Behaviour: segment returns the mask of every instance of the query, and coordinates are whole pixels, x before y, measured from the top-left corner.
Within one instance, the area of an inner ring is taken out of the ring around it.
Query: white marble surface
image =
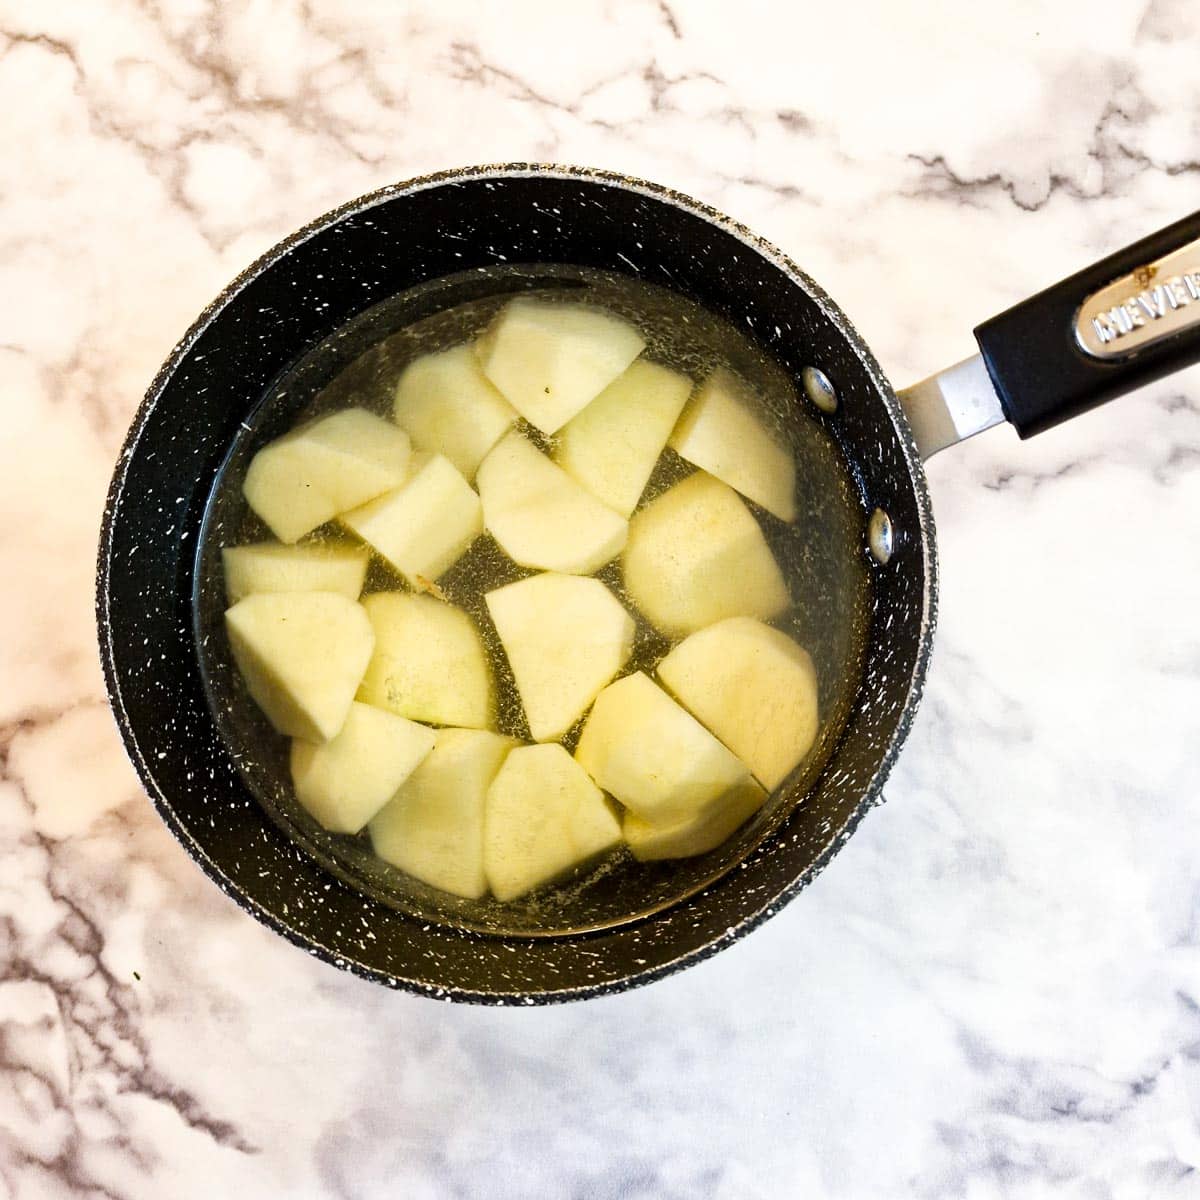
[[[901,384],[970,352],[970,325],[1098,254],[1200,206],[1200,12],[1193,0],[846,3],[340,3],[255,0],[0,1],[0,911],[0,1191],[17,1199],[172,1197],[809,1198],[1200,1197],[1200,376],[1193,370],[1028,444],[997,430],[931,464],[943,564],[942,621],[925,704],[883,805],[801,900],[742,943],[693,970],[629,995],[544,1011],[449,1007],[375,988],[310,959],[254,923],[211,885],[160,825],[126,762],[104,702],[92,627],[91,583],[101,497],[125,427],[157,364],[204,303],[241,267],[296,225],[373,186],[451,164],[528,158],[592,163],[652,177],[724,208],[781,244],[839,299]]]

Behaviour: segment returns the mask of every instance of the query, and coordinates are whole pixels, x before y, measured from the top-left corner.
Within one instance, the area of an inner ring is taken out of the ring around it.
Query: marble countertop
[[[920,0],[811,5],[656,2],[470,4],[111,0],[58,4],[0,0],[0,413],[0,1191],[8,1198],[368,1197],[629,1200],[1200,1196],[1200,375],[1193,369],[1026,444],[1000,428],[930,463],[942,561],[941,623],[924,705],[886,798],[817,883],[753,936],[692,970],[631,994],[548,1009],[496,1012],[393,994],[313,960],[259,926],[209,883],[160,823],[126,761],[104,699],[93,630],[92,577],[101,501],[126,426],[153,371],[202,306],[241,268],[295,226],[376,185],[455,164],[520,159],[584,162],[661,180],[726,210],[780,244],[838,299],[900,385],[970,354],[972,325],[1067,272],[1200,206],[1200,12],[1192,0],[1014,1],[1001,9]]]

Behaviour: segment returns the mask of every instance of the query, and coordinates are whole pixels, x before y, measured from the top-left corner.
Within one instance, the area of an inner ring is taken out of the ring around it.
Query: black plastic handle
[[[1024,438],[1200,360],[1200,211],[1091,266],[978,326],[974,333],[1007,418]],[[1081,306],[1118,280],[1128,283],[1096,305]],[[1080,317],[1094,343],[1100,343],[1089,353],[1076,330]],[[1171,254],[1176,258],[1168,264],[1155,265]]]

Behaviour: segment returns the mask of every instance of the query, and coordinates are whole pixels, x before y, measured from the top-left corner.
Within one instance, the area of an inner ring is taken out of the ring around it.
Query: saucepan
[[[912,723],[929,661],[938,600],[935,537],[922,459],[1005,419],[1026,437],[1200,358],[1200,212],[1146,238],[977,327],[979,354],[897,395],[864,342],[830,298],[782,253],[729,218],[665,187],[594,170],[521,164],[450,171],[390,187],[346,204],[283,241],[236,279],[199,317],[153,380],[121,452],[108,497],[99,553],[96,611],[108,693],[128,751],[163,820],[208,875],[254,917],[329,963],[387,985],[450,1000],[527,1004],[590,997],[654,980],[715,953],[777,912],[829,862],[876,800]],[[342,329],[333,367],[352,361],[388,332],[372,314],[407,319],[514,283],[497,265],[541,263],[607,272],[663,287],[749,334],[791,382],[795,422],[826,434],[854,484],[855,545],[868,578],[864,646],[840,735],[817,771],[787,781],[765,815],[713,862],[597,885],[564,921],[489,924],[427,902],[363,888],[343,859],[298,835],[263,798],[206,687],[203,545],[216,483],[232,459],[272,431],[260,417],[274,381]]]

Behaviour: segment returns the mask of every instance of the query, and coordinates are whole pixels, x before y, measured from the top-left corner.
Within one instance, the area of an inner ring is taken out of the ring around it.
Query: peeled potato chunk
[[[375,646],[356,698],[416,721],[473,728],[489,728],[493,714],[491,669],[478,630],[464,611],[429,595],[385,591],[366,596],[361,603],[375,636]]]
[[[475,346],[484,373],[525,419],[547,435],[553,434],[618,377],[641,352],[645,343],[640,333],[628,323],[600,309],[576,303],[562,303],[521,297],[510,302]]]
[[[745,382],[724,368],[718,368],[700,387],[669,440],[671,445],[681,456],[732,487],[786,522],[795,519],[795,464],[792,454],[771,432],[755,409],[752,389]]]
[[[487,791],[509,751],[517,744],[514,739],[476,729],[443,728],[437,731],[434,748],[368,825],[373,848],[377,856],[429,885],[468,899],[478,899],[488,891],[484,867],[484,822]]]
[[[603,583],[593,578],[547,573],[524,579],[487,593],[485,599],[510,664],[534,741],[552,741],[563,736],[624,664],[632,649],[635,627],[631,617]]]
[[[334,592],[354,600],[358,598],[364,582],[369,556],[364,547],[337,544],[287,545],[267,542],[223,548],[222,555],[227,596],[231,604],[252,593],[313,591]]]
[[[518,431],[512,431],[491,452],[478,470],[477,483],[483,506],[484,524],[505,552],[518,564],[539,569],[579,575],[591,574],[618,554],[625,542],[628,522],[601,503],[543,454]]]
[[[559,465],[607,506],[628,518],[634,510],[691,391],[693,381],[678,373],[640,357],[559,432],[554,456]]]
[[[635,858],[644,862],[673,858],[690,857],[706,853],[722,843],[765,803],[767,794],[761,787],[749,786],[729,792],[723,805],[697,815],[662,824],[649,823],[631,812],[626,812],[623,823],[623,835]]]
[[[379,552],[413,587],[423,587],[446,572],[466,551],[482,531],[482,510],[478,496],[450,461],[439,454],[423,459],[402,486],[342,515],[341,522]]]
[[[564,875],[616,847],[621,841],[621,825],[599,788],[559,744],[523,746],[511,751],[487,792],[484,855],[485,872],[494,896],[506,902]]]
[[[643,820],[660,825],[697,818],[740,802],[745,792],[761,791],[752,779],[748,768],[645,674],[640,671],[617,681],[601,691],[583,728],[575,757],[595,782]]]
[[[752,618],[731,618],[692,634],[668,653],[658,666],[658,676],[675,697],[740,759],[768,789],[774,789],[805,756],[815,740],[819,724],[817,679],[810,655],[785,634]]]
[[[351,408],[305,425],[269,443],[253,456],[242,487],[248,504],[282,542],[291,543],[341,513],[399,485],[408,472],[410,449],[409,436],[394,425],[362,408]]]
[[[293,782],[299,803],[329,832],[356,834],[391,798],[434,747],[434,731],[425,726],[368,705],[353,702],[338,735],[320,746],[297,739],[292,742],[290,761]]]
[[[697,472],[670,488],[633,517],[623,558],[624,581],[631,599],[652,624],[669,636],[682,636],[731,616],[745,615],[768,619],[784,611],[791,604],[784,578],[753,515],[732,489],[704,472]]]
[[[515,410],[484,375],[471,345],[464,345],[418,358],[403,371],[395,389],[394,421],[409,434],[417,450],[445,456],[468,482],[473,479],[481,461],[517,418]]]
[[[227,610],[225,620],[233,656],[251,694],[278,732],[318,743],[331,739],[340,731],[372,653],[375,637],[363,607],[343,595],[321,592],[280,592],[249,595]]]

